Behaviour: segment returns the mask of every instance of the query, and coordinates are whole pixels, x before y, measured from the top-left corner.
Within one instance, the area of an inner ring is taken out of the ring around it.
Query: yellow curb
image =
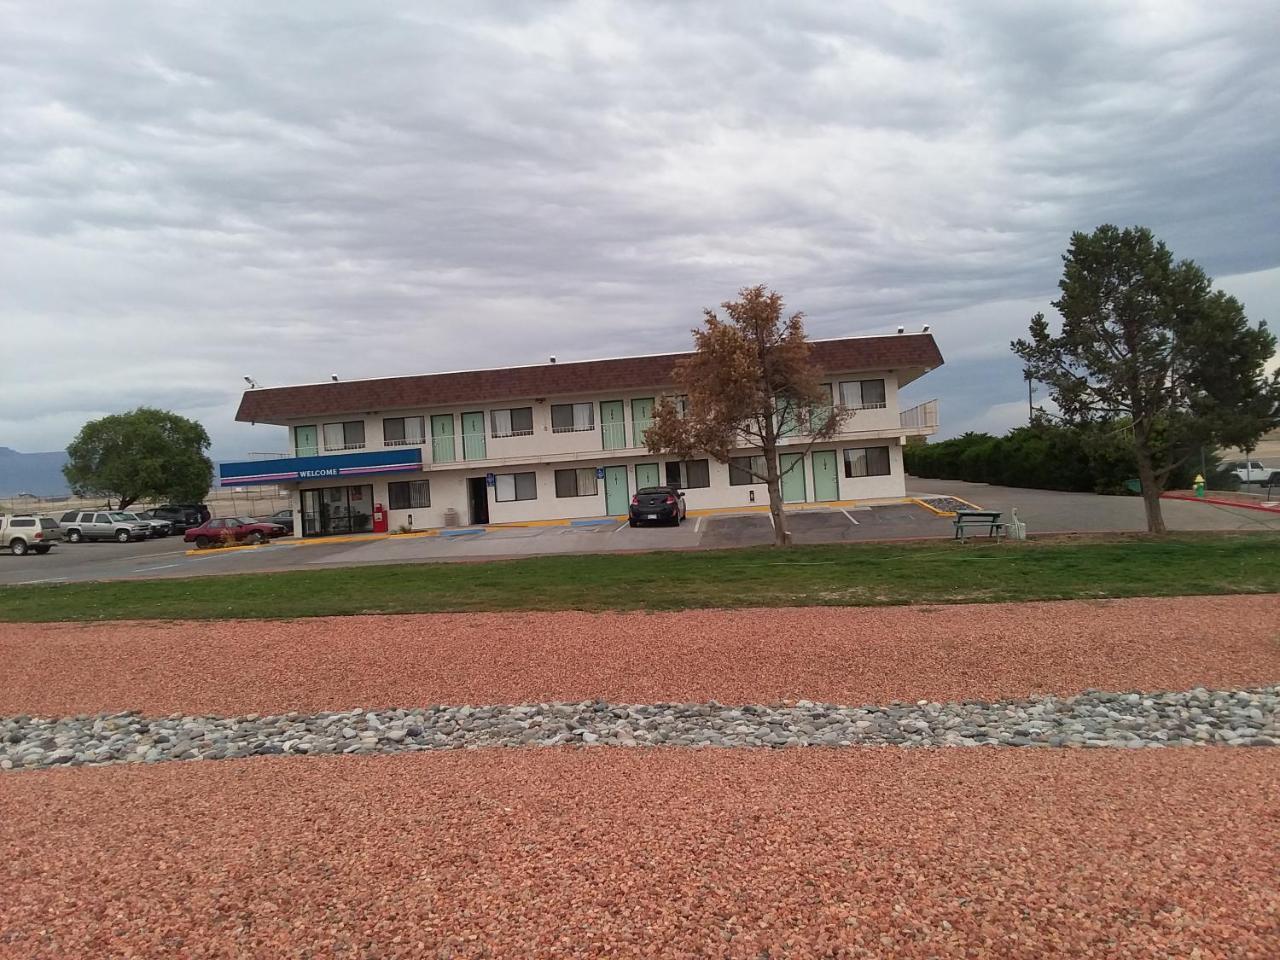
[[[945,511],[937,508],[918,498],[911,498],[912,502],[919,506],[936,515],[944,517],[955,517],[954,511]]]
[[[941,510],[931,505],[927,502],[919,498],[907,498],[912,502],[939,516],[948,517],[956,517],[955,511],[947,511]],[[958,501],[964,504],[974,510],[979,510],[983,509],[963,498],[947,495],[950,499]]]

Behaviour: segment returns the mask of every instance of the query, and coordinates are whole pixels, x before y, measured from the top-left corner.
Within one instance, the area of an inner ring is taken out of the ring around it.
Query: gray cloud
[[[364,5],[0,4],[0,320],[5,344],[48,352],[58,376],[20,369],[0,412],[0,444],[29,449],[61,447],[86,417],[153,400],[203,418],[223,456],[278,444],[276,434],[230,422],[244,374],[275,383],[570,358],[683,347],[700,311],[750,282],[770,282],[807,313],[816,337],[933,321],[951,363],[912,390],[942,396],[950,425],[1000,427],[1023,388],[1006,343],[1053,294],[1069,232],[1107,221],[1150,224],[1176,251],[1221,276],[1253,273],[1251,315],[1276,312],[1280,268],[1277,25],[1269,3],[1029,5],[1009,0],[951,9],[923,3],[841,6],[822,3]]]

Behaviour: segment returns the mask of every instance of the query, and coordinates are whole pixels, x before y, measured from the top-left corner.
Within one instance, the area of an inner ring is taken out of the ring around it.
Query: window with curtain
[[[551,406],[552,424],[553,433],[568,432],[577,432],[593,430],[595,425],[594,414],[594,403],[586,403],[556,404]]]
[[[562,498],[568,497],[595,496],[598,492],[597,478],[595,468],[578,468],[574,469],[555,470],[555,477],[556,496]]]
[[[364,421],[347,421],[349,422],[329,423],[323,425],[323,436],[325,449],[329,451],[362,448],[365,443]]]
[[[849,409],[883,408],[886,403],[885,381],[881,379],[867,380],[841,381],[839,385],[841,405]]]
[[[533,471],[509,474],[500,474],[496,476],[495,495],[495,500],[499,502],[506,502],[537,499],[536,482],[536,475]]]
[[[430,493],[428,480],[393,482],[388,483],[388,507],[392,510],[423,508],[430,506]]]
[[[710,486],[709,473],[709,461],[705,459],[686,461],[670,461],[665,464],[665,469],[667,485],[683,489],[705,488]]]
[[[729,481],[731,486],[760,484],[766,482],[762,479],[766,474],[767,464],[763,455],[731,458],[729,464]]]
[[[384,445],[412,445],[424,443],[425,435],[425,421],[423,416],[412,417],[385,418],[383,422],[384,428]]]
[[[521,408],[499,409],[491,410],[491,423],[492,435],[494,438],[533,434],[532,407]]]
[[[843,452],[846,478],[890,475],[890,463],[889,448],[885,446],[862,448],[845,448]]]

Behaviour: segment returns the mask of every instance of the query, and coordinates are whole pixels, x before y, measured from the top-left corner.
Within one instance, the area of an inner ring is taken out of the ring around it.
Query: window
[[[430,507],[429,480],[419,480],[418,481],[388,482],[388,497],[389,509],[396,510],[421,508]]]
[[[729,479],[730,485],[750,485],[766,482],[762,479],[766,474],[767,465],[764,456],[756,456],[731,458],[729,464]]]
[[[555,478],[556,496],[560,498],[566,497],[595,496],[598,492],[596,472],[594,467],[573,469],[555,470]]]
[[[491,410],[491,425],[493,438],[502,437],[531,435],[533,432],[531,407],[516,408],[495,410]]]
[[[365,429],[363,420],[335,423],[328,423],[323,426],[324,444],[326,451],[360,449],[365,446]]]
[[[424,416],[412,417],[388,418],[383,420],[384,446],[420,445],[424,443],[425,437],[425,425]]]
[[[890,475],[890,465],[889,448],[885,446],[864,448],[844,448],[845,477],[850,478]]]
[[[36,520],[32,518],[27,519],[19,518],[11,521],[10,527],[36,527]]]
[[[710,486],[709,473],[709,462],[706,458],[697,460],[667,462],[665,466],[667,485],[683,489],[705,488]]]
[[[586,431],[594,429],[594,403],[573,403],[571,404],[556,404],[551,407],[553,433]]]
[[[103,512],[95,515],[92,522],[100,524],[108,524],[111,522],[109,516]]]
[[[849,409],[885,408],[886,404],[885,381],[881,379],[869,380],[844,381],[839,384],[841,405]]]
[[[495,501],[502,502],[537,499],[536,482],[536,476],[534,472],[524,472],[512,474],[500,474],[496,476]]]
[[[77,518],[78,514],[75,510],[65,513],[61,516],[61,522],[67,523],[68,522],[75,522]]]

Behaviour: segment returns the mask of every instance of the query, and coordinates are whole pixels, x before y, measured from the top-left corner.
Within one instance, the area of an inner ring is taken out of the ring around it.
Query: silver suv
[[[49,517],[32,515],[6,516],[0,515],[0,549],[8,549],[14,556],[22,556],[31,551],[42,555],[48,553],[56,543],[63,539],[63,534],[56,521]]]
[[[150,534],[150,527],[146,522],[136,519],[129,519],[127,514],[117,511],[101,511],[70,511],[62,515],[59,522],[67,540],[75,544],[84,540],[99,540],[112,539],[125,544],[131,540],[145,540]]]

